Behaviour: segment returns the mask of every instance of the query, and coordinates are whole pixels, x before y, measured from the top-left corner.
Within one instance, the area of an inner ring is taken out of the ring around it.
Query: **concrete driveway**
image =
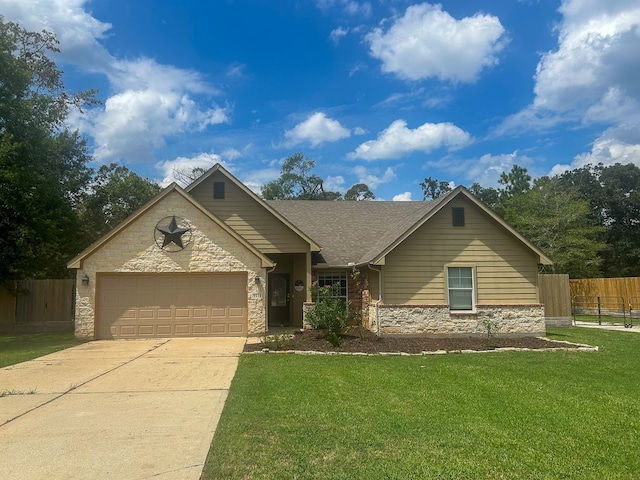
[[[246,338],[190,338],[122,341],[95,341],[0,370],[0,392],[10,393],[0,397],[0,478],[23,479],[198,479],[223,408]]]

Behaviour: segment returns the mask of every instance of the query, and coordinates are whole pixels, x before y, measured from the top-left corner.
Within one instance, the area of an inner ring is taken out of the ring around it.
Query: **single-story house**
[[[259,334],[281,326],[303,327],[305,310],[312,304],[310,285],[341,285],[341,295],[351,300],[365,326],[381,335],[482,335],[490,324],[495,334],[525,336],[545,334],[544,310],[539,301],[538,264],[551,264],[551,260],[462,186],[430,202],[342,201],[265,201],[218,164],[185,189],[173,183],[131,216],[68,263],[69,268],[77,269],[75,327],[77,336],[96,339],[187,336],[239,336]]]

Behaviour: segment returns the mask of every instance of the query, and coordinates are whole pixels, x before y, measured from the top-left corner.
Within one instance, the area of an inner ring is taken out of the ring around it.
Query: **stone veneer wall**
[[[496,336],[540,336],[545,334],[545,321],[543,305],[477,305],[475,313],[451,313],[447,305],[400,305],[370,304],[369,311],[370,329],[382,335],[414,335],[457,336],[465,335],[478,336],[486,335],[487,331],[485,322],[489,321],[493,323],[493,328]]]
[[[247,272],[248,334],[266,332],[266,319],[264,281],[256,286],[255,279],[256,275],[266,279],[266,271],[261,265],[261,260],[251,251],[177,193],[173,193],[152,208],[95,252],[85,259],[76,276],[76,293],[75,332],[78,338],[93,338],[96,300],[96,274],[102,272],[137,272],[141,273],[156,272],[162,273],[195,272],[201,273],[228,272]],[[155,244],[154,233],[156,223],[163,218],[172,215],[183,217],[191,224],[193,237],[190,244],[180,252],[166,253]],[[81,279],[86,273],[90,280],[89,286],[83,286]]]

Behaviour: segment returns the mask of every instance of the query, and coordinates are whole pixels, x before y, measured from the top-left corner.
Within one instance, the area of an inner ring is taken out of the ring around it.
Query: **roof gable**
[[[539,263],[549,265],[553,264],[552,260],[536,247],[532,243],[519,233],[492,210],[474,196],[464,186],[459,186],[446,194],[438,198],[432,202],[432,207],[420,220],[407,230],[399,235],[396,239],[383,249],[373,259],[371,263],[376,264],[380,264],[384,262],[384,257],[405,239],[427,222],[437,213],[447,206],[457,197],[461,195],[468,199],[487,215],[494,220],[498,227],[505,230],[538,256]]]
[[[85,259],[101,248],[112,239],[134,222],[140,218],[151,209],[173,193],[179,194],[195,208],[205,215],[220,227],[228,234],[243,245],[261,260],[262,266],[266,268],[274,266],[274,262],[247,241],[214,215],[199,204],[179,186],[175,183],[172,183],[112,230],[104,235],[68,262],[67,268],[81,268]]]
[[[202,190],[206,183],[217,176],[221,176],[233,184],[236,189],[249,199],[259,208],[264,210],[281,224],[282,224],[297,237],[299,237],[304,243],[308,245],[311,251],[319,251],[321,247],[318,243],[297,225],[292,223],[279,212],[271,207],[268,203],[261,198],[218,163],[211,168],[195,181],[186,188],[185,191],[192,194],[196,193],[198,189]],[[194,196],[198,197],[198,193]]]

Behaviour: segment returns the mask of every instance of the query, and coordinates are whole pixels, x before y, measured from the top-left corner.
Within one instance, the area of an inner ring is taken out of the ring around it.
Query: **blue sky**
[[[282,160],[299,151],[316,162],[315,172],[325,179],[325,189],[345,191],[355,183],[366,182],[378,198],[388,200],[422,200],[421,182],[426,176],[465,185],[497,186],[498,175],[518,163],[535,177],[595,163],[640,163],[640,4],[635,0],[487,0],[420,3],[397,0],[254,0],[183,1],[155,0],[0,0],[0,14],[32,30],[47,28],[58,35],[62,52],[56,56],[70,90],[99,88],[100,106],[69,116],[69,124],[87,137],[96,165],[117,162],[166,186],[178,171],[196,166],[207,168],[219,162],[258,193],[261,185],[278,177]]]

